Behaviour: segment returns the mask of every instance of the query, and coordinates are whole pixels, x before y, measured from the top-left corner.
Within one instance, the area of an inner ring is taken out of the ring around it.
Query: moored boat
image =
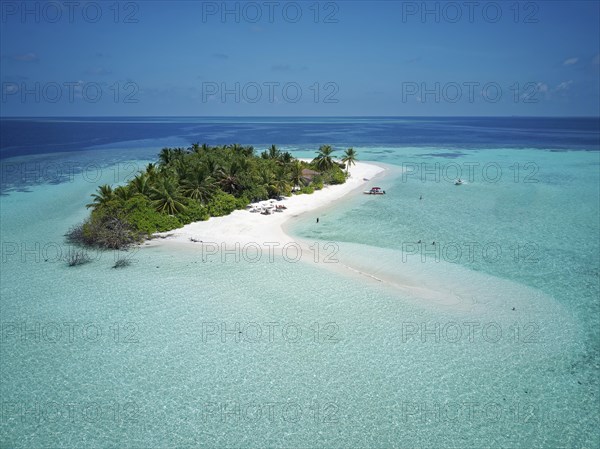
[[[363,191],[364,194],[375,195],[381,195],[386,194],[385,190],[383,190],[379,187],[372,187],[371,189],[367,191]]]

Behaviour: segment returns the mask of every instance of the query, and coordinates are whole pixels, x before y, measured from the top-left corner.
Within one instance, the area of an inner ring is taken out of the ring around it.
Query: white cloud
[[[544,83],[538,82],[536,85],[537,92],[547,93],[549,89],[548,85]]]
[[[12,60],[18,62],[39,62],[39,56],[35,53],[30,52],[30,53],[21,54],[17,54],[4,56],[4,57]]]
[[[555,92],[559,91],[568,90],[573,82],[574,81],[570,80],[568,81],[564,81],[559,84],[553,89]]]
[[[574,58],[569,58],[564,61],[563,64],[564,66],[568,66],[573,65],[577,63],[579,59],[578,57],[572,57]]]
[[[5,92],[9,94],[13,94],[17,92],[19,89],[18,85],[13,83],[2,83],[4,84]]]

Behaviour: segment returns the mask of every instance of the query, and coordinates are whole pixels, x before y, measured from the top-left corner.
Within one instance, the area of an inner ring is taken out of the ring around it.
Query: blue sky
[[[0,103],[2,116],[100,116],[104,115],[215,116],[371,115],[416,116],[470,115],[598,116],[600,105],[600,3],[595,1],[480,2],[470,10],[469,2],[427,2],[424,10],[422,2],[371,2],[349,1],[327,2],[249,2],[151,1],[129,2],[80,2],[76,7],[67,2],[25,2],[3,1],[0,37],[2,98]]]

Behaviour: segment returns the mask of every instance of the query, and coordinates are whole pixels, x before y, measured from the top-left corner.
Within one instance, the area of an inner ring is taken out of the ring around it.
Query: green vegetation
[[[100,186],[87,207],[92,209],[89,218],[68,232],[67,237],[73,243],[107,249],[125,249],[144,240],[154,233],[171,230],[192,222],[227,215],[237,209],[242,209],[252,202],[294,194],[310,194],[328,184],[340,184],[345,182],[349,172],[343,170],[356,162],[356,154],[353,149],[347,150],[341,164],[333,159],[333,149],[326,145],[319,148],[316,159],[309,163],[294,159],[289,152],[282,152],[274,145],[259,155],[255,154],[254,148],[237,144],[213,147],[195,144],[188,148],[162,148],[156,164],[150,164],[125,185],[114,188],[108,185]]]
[[[350,148],[345,151],[343,158],[342,156],[342,162],[347,165],[346,166],[346,172],[348,173],[349,170],[352,165],[355,165],[357,159],[357,155],[356,151],[352,148]]]

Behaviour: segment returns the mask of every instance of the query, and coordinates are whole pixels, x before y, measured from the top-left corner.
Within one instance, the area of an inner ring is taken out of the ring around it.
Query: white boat
[[[462,185],[464,184],[464,180],[463,182],[460,178],[454,181],[456,182],[453,184],[458,185]]]
[[[367,191],[363,191],[364,194],[375,195],[382,195],[386,193],[384,189],[383,191],[380,187],[372,187],[371,189]]]

